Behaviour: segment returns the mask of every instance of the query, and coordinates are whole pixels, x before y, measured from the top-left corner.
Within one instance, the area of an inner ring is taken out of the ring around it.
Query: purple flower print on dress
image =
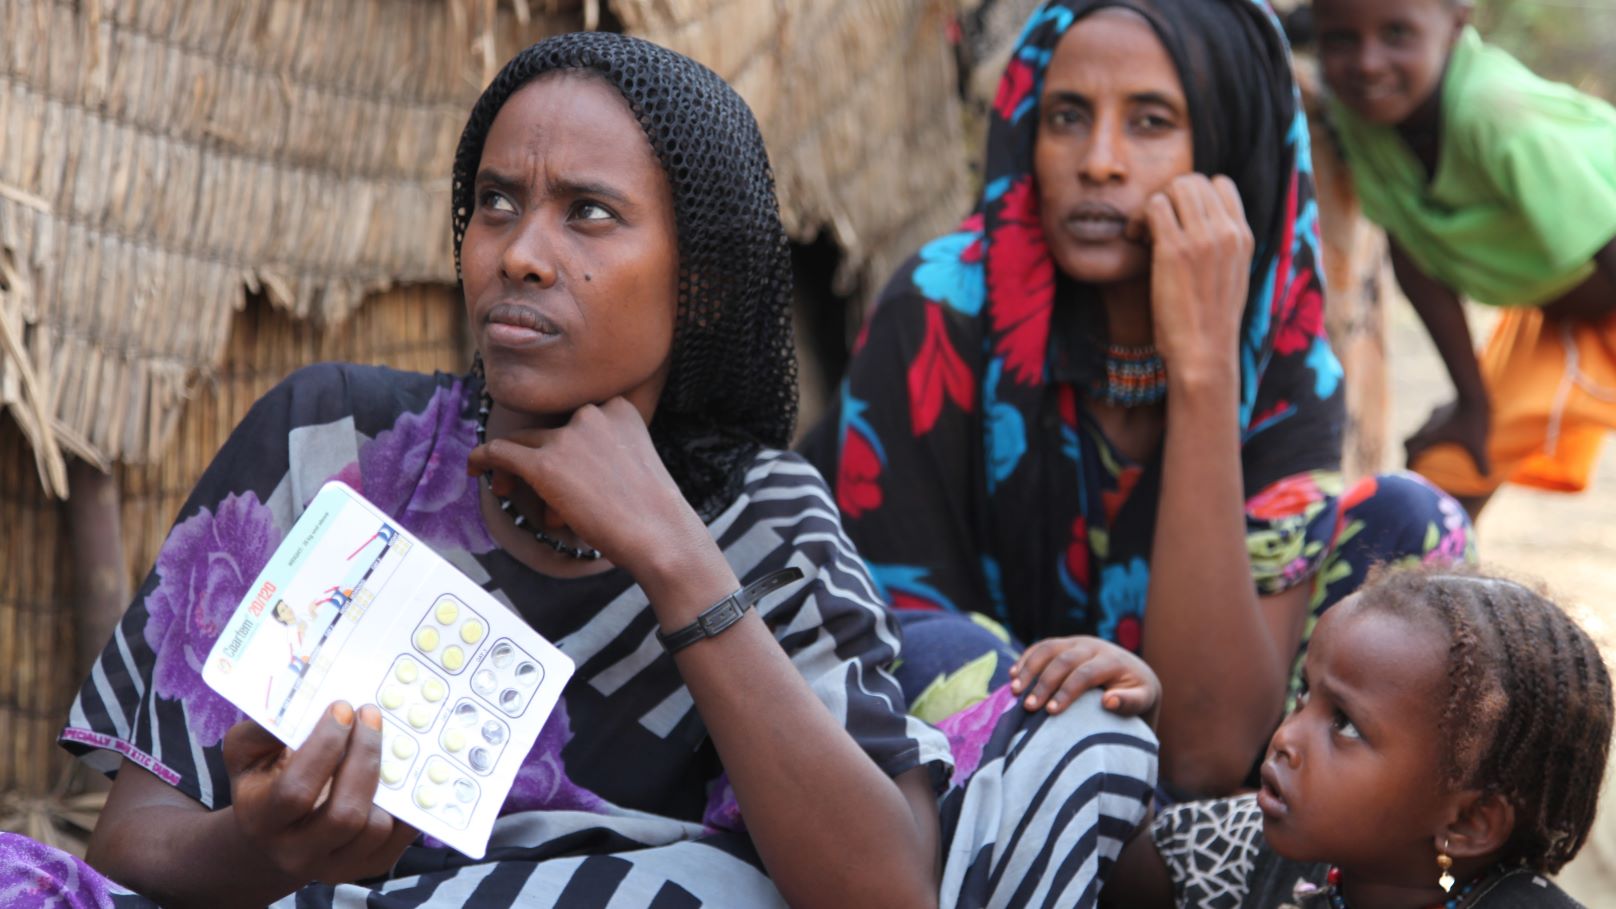
[[[1422,561],[1426,565],[1454,565],[1474,560],[1471,521],[1456,500],[1444,494],[1438,494],[1437,499],[1442,525],[1439,529],[1433,522],[1431,529],[1432,533],[1439,535],[1435,545],[1429,545]],[[1415,476],[1422,483],[1430,485],[1424,478]]]
[[[713,832],[723,831],[746,832],[746,826],[734,792],[726,773],[722,773],[709,785],[707,805],[704,811],[702,823],[707,830]]]
[[[113,904],[106,879],[77,857],[17,834],[0,833],[0,905],[12,909],[111,909]]]
[[[156,568],[160,581],[146,601],[148,617],[143,636],[156,655],[152,683],[157,695],[184,703],[191,729],[202,746],[214,746],[243,714],[204,683],[200,673],[214,642],[283,538],[270,510],[252,492],[227,496],[212,512],[205,508],[175,527],[158,556]]]
[[[477,481],[465,475],[468,456],[475,443],[475,422],[461,415],[465,392],[464,382],[459,380],[436,391],[420,413],[402,413],[391,429],[383,431],[359,450],[359,466],[362,494],[428,544],[439,549],[460,549],[476,553],[487,552],[494,546],[480,518]]]
[[[558,701],[533,747],[525,758],[501,812],[505,814],[534,810],[567,810],[600,811],[607,803],[596,794],[572,782],[568,777],[561,751],[572,736],[565,698]]]
[[[991,738],[1000,718],[1019,703],[1008,682],[994,691],[983,701],[947,717],[935,725],[947,736],[955,764],[950,786],[962,786],[979,767],[984,749]]]

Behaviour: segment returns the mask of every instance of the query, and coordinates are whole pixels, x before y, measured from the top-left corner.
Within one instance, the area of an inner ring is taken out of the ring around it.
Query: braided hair
[[[647,41],[614,33],[576,33],[551,37],[522,51],[503,68],[474,105],[460,140],[453,167],[452,222],[457,278],[463,237],[474,205],[474,182],[488,134],[500,109],[517,90],[545,74],[571,70],[603,79],[620,93],[645,133],[670,185],[678,237],[679,263],[677,311],[669,375],[649,430],[656,449],[689,503],[708,522],[737,496],[747,467],[760,447],[785,448],[796,418],[796,369],[790,312],[791,286],[790,256],[762,135],[748,106],[719,76],[695,61]]]
[[[1446,778],[1451,785],[1504,796],[1516,809],[1516,827],[1508,847],[1510,856],[1546,874],[1556,872],[1580,850],[1592,825],[1612,734],[1613,715],[1612,686],[1602,656],[1588,635],[1555,602],[1515,582],[1447,567],[1391,571],[1373,578],[1361,591],[1358,607],[1397,615],[1412,621],[1438,624],[1448,637],[1448,691],[1440,722]]]

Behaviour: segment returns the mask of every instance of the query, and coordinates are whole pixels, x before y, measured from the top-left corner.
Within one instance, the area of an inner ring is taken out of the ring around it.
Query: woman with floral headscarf
[[[892,667],[899,633],[843,533],[821,476],[784,447],[795,412],[789,257],[762,138],[746,104],[714,73],[667,49],[616,34],[577,34],[544,40],[510,62],[471,111],[453,167],[453,239],[478,366],[462,377],[332,363],[298,371],[255,405],[194,489],[152,571],[73,706],[62,741],[116,779],[84,861],[15,835],[0,834],[0,906],[40,906],[456,906],[673,907],[1090,905],[1124,838],[1143,818],[1155,775],[1154,740],[1144,722],[1089,709],[1052,717],[989,699],[935,729],[906,714]],[[200,665],[252,582],[325,481],[343,479],[563,649],[578,667],[506,797],[485,857],[473,861],[376,808],[379,773],[381,714],[375,705],[332,704],[303,745],[288,749],[206,686]]]
[[[1291,672],[1316,615],[1357,585],[1372,562],[1398,558],[1451,559],[1466,554],[1468,526],[1455,504],[1412,476],[1376,477],[1346,491],[1338,468],[1343,420],[1341,369],[1324,334],[1318,235],[1305,124],[1294,93],[1287,49],[1269,10],[1255,0],[1050,0],[1032,16],[1012,53],[990,115],[982,197],[957,231],[926,244],[889,284],[859,342],[831,428],[810,439],[811,459],[832,479],[845,524],[888,603],[903,612],[906,642],[899,678],[920,715],[946,714],[1007,680],[1029,710],[1060,711],[1125,668],[1096,638],[1139,652],[1164,684],[1158,729],[1166,781],[1190,792],[1226,792],[1245,778],[1282,711]],[[996,619],[974,625],[938,615],[960,611]],[[1029,649],[981,628],[999,623]]]

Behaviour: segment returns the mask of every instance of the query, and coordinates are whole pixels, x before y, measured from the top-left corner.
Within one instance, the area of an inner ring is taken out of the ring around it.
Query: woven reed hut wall
[[[729,81],[754,109],[769,146],[786,226],[793,239],[808,242],[825,230],[844,255],[834,285],[838,293],[860,292],[867,299],[922,242],[952,226],[969,209],[971,190],[961,123],[957,65],[947,38],[959,0],[613,0],[609,5],[626,30],[701,60]]]
[[[454,143],[488,56],[543,33],[577,26],[577,11],[534,14],[520,27],[511,10],[475,0],[235,0],[122,3],[10,0],[0,6],[0,300],[0,397],[33,445],[47,489],[65,496],[64,451],[101,465],[155,461],[176,425],[191,380],[219,364],[233,313],[254,290],[295,315],[328,324],[340,322],[368,292],[401,282],[453,279],[443,224]]]

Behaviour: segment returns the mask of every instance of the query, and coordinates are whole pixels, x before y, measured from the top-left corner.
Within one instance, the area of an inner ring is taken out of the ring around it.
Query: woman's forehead
[[[1182,90],[1174,62],[1153,27],[1143,14],[1127,6],[1113,6],[1096,10],[1074,22],[1057,42],[1046,76],[1048,88],[1059,89],[1061,83],[1075,79],[1087,82],[1103,81],[1103,88],[1132,93],[1154,92],[1182,98]]]
[[[506,177],[527,176],[504,171],[539,164],[553,167],[559,164],[596,171],[623,172],[625,177],[648,170],[660,175],[660,167],[641,126],[616,88],[601,78],[565,71],[540,77],[513,93],[497,114],[484,142],[479,170],[496,166]]]

